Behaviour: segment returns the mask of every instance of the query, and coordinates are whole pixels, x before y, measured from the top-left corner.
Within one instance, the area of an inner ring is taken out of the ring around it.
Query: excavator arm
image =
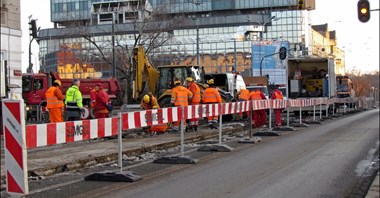
[[[144,94],[148,92],[151,92],[154,96],[156,93],[157,89],[156,85],[159,77],[159,72],[151,63],[147,57],[144,50],[143,46],[138,46],[133,49],[133,59],[135,74],[134,84],[133,99],[137,100],[142,98],[142,94]],[[148,86],[148,90],[145,89],[146,85]]]

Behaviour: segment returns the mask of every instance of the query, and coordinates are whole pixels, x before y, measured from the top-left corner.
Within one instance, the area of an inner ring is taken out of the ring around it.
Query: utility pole
[[[115,56],[115,33],[114,29],[115,23],[115,14],[113,11],[112,16],[112,74],[115,79],[116,77],[116,73]]]

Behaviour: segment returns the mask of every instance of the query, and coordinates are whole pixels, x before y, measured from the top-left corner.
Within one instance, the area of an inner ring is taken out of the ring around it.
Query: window
[[[70,11],[74,11],[75,10],[75,6],[76,2],[68,2],[67,5],[67,10]]]
[[[79,10],[88,10],[88,2],[86,1],[79,1]]]

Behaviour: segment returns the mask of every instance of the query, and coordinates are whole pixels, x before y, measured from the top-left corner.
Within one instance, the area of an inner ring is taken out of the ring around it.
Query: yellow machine
[[[145,93],[146,94],[150,92],[157,97],[160,107],[168,107],[170,104],[171,94],[171,90],[173,87],[175,77],[176,78],[180,79],[183,84],[187,77],[192,77],[197,83],[202,90],[208,87],[208,85],[201,83],[201,79],[199,71],[199,66],[187,65],[176,65],[160,66],[156,68],[154,66],[148,59],[142,46],[138,46],[133,49],[134,77],[134,84],[133,99],[136,101],[140,101]],[[227,94],[220,90],[221,95],[223,99],[229,101]]]

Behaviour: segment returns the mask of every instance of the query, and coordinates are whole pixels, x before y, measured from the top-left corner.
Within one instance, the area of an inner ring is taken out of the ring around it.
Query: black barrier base
[[[284,126],[280,126],[282,127],[274,127],[273,130],[276,131],[296,131],[298,130],[292,127]]]
[[[306,124],[323,124],[319,121],[315,120],[316,121],[312,120],[305,121]]]
[[[280,134],[274,131],[261,131],[254,133],[253,136],[280,136]]]
[[[142,177],[131,171],[126,171],[128,172],[106,172],[94,173],[85,177],[85,180],[88,181],[104,181],[123,182],[133,182],[138,181],[142,179]]]
[[[250,144],[257,143],[263,141],[262,138],[258,137],[253,137],[251,138],[248,137],[238,140],[238,143],[252,143]]]
[[[309,125],[304,123],[295,123],[293,124],[292,125],[292,126],[297,127],[309,127]]]
[[[197,151],[212,152],[230,152],[234,149],[226,145],[213,144],[215,145],[206,145],[201,147],[197,149]]]
[[[170,164],[194,164],[198,163],[199,160],[198,159],[194,159],[189,156],[182,156],[184,157],[178,156],[165,156],[154,160],[153,163]]]

